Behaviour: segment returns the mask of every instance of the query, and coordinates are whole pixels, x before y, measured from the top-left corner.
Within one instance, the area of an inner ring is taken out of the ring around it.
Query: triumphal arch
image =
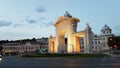
[[[91,35],[90,37],[91,33],[91,27],[90,29],[89,24],[87,24],[85,30],[78,32],[77,31],[77,24],[81,21],[77,18],[73,17],[66,11],[67,12],[63,15],[65,16],[60,16],[57,21],[56,21],[54,25],[56,29],[55,32],[56,30],[56,37],[54,37],[50,36],[49,41],[49,53],[65,53],[63,52],[68,53],[80,53],[80,38],[83,37],[84,39],[84,52],[86,53],[90,53],[91,51],[91,45],[90,47],[91,43],[90,44],[91,40]]]

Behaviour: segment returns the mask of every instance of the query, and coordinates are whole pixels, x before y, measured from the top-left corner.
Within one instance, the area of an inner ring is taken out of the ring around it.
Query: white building
[[[114,34],[112,34],[112,30],[108,27],[110,26],[105,25],[101,30],[101,31],[100,35],[95,35],[97,34],[92,33],[92,40],[91,38],[92,42],[91,41],[92,45],[92,52],[95,53],[97,52],[98,54],[100,52],[105,53],[109,52],[109,48],[110,49],[107,43],[108,42],[108,38],[112,36],[114,36]],[[81,52],[84,52],[84,40],[82,37],[80,40],[81,47],[80,45],[81,49]]]
[[[30,40],[26,40],[14,41],[10,42],[10,41],[7,43],[2,44],[4,54],[8,55],[11,54],[15,55],[16,54],[22,54],[29,53],[27,54],[33,53],[37,53],[35,52],[40,53],[46,53],[48,50],[48,45],[47,40],[48,42],[47,38],[40,38],[42,39]],[[40,40],[42,41],[39,41]]]

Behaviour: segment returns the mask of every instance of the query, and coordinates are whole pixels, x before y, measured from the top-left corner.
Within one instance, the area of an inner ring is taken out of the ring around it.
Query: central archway
[[[67,44],[65,44],[69,41],[67,41],[67,37],[65,37],[67,34],[67,30],[64,29],[60,31],[59,40],[59,47],[58,45],[59,52],[63,53],[66,52],[67,52]]]
[[[72,17],[67,11],[66,14],[64,16],[60,16],[54,25],[56,28],[56,36],[55,43],[55,47],[54,51],[57,53],[66,52],[66,51],[70,53],[74,52],[75,47],[74,43],[75,45],[73,38],[74,40],[74,33],[76,33],[77,29],[77,24],[79,21],[79,19]],[[66,32],[68,37],[67,40],[67,45],[65,45],[65,36]]]

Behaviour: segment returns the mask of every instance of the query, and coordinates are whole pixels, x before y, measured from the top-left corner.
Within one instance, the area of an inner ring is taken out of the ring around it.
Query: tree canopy
[[[114,37],[109,37],[108,40],[108,45],[114,49],[120,50],[120,36],[112,36]]]
[[[0,51],[4,48],[0,46]]]

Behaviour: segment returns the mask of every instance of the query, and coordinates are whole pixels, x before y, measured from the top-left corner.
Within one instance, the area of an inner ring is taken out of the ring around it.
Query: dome
[[[101,31],[108,30],[112,31],[111,30],[109,27],[109,26],[105,25],[102,29]]]

